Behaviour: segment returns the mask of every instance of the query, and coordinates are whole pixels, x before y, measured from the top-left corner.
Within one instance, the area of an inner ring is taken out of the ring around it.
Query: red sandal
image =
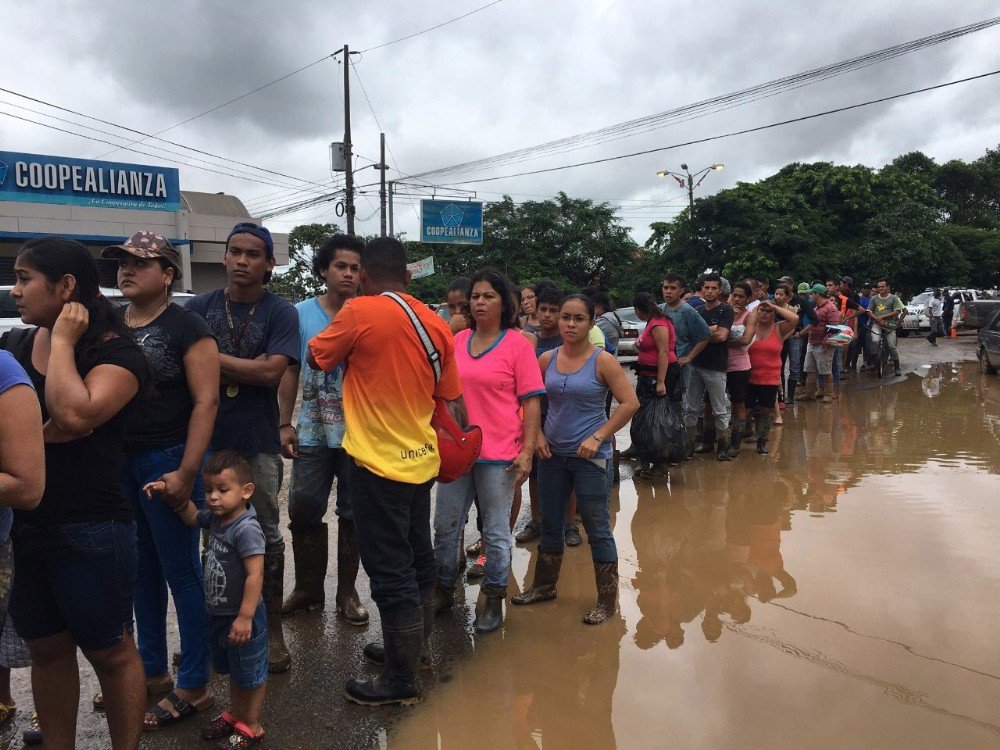
[[[202,739],[208,741],[217,740],[229,737],[234,731],[239,722],[228,710],[213,718],[210,722],[200,733]]]
[[[262,742],[266,733],[262,730],[259,735],[254,735],[251,729],[247,725],[242,722],[237,722],[231,735],[226,739],[216,745],[217,750],[243,750],[246,748],[250,748]]]

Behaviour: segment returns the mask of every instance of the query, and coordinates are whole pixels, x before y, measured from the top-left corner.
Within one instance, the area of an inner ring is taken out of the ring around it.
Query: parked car
[[[925,308],[933,293],[933,289],[929,288],[914,297],[905,305],[906,313],[898,332],[901,337],[906,337],[912,332],[925,331],[930,332],[930,321],[925,312]],[[942,287],[943,296],[950,296],[954,301],[954,320],[957,328],[960,324],[962,312],[965,303],[983,298],[983,293],[973,289],[963,289]]]
[[[992,320],[996,312],[1000,311],[1000,300],[992,299],[979,299],[967,302],[962,305],[959,322],[962,327],[980,329],[989,324]]]
[[[646,324],[638,318],[633,307],[624,307],[615,310],[622,324],[624,330],[620,338],[617,353],[617,357],[633,357],[638,355],[637,340],[645,328]]]
[[[995,375],[1000,364],[1000,309],[997,309],[988,324],[981,327],[978,336],[978,346],[977,355],[980,361],[982,372]]]
[[[0,334],[16,327],[34,327],[22,322],[14,299],[10,293],[13,287],[9,285],[2,285],[0,289]],[[116,306],[123,307],[128,303],[119,289],[102,287],[100,292]],[[174,292],[171,297],[173,301],[183,306],[196,295],[184,292]]]

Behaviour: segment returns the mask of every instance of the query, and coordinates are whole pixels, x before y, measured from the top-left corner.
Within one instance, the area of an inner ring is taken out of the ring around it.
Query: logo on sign
[[[464,216],[464,212],[454,204],[450,204],[441,211],[441,219],[444,225],[448,227],[460,227]]]
[[[5,181],[9,167],[6,163],[0,161],[0,185],[2,185]]]

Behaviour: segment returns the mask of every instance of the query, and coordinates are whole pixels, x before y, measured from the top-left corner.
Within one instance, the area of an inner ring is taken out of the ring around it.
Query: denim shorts
[[[209,638],[213,668],[217,674],[228,675],[237,687],[244,690],[250,690],[266,684],[268,675],[268,637],[266,612],[262,600],[257,607],[252,622],[251,639],[246,643],[239,645],[230,645],[228,637],[236,615],[209,615]]]
[[[121,644],[125,630],[132,631],[133,594],[137,568],[136,529],[133,521],[99,521],[61,524],[49,527],[16,526],[11,533],[14,546],[15,573],[10,605],[10,613],[19,635],[26,640],[40,639],[68,631],[82,650],[100,650]]]

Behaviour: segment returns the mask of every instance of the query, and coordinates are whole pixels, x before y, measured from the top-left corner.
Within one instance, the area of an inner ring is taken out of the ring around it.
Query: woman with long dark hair
[[[31,654],[33,695],[48,747],[74,748],[79,682],[76,651],[79,647],[95,670],[106,700],[107,716],[113,750],[134,750],[140,740],[146,692],[143,666],[131,634],[133,595],[137,567],[136,534],[131,505],[120,490],[119,477],[130,405],[151,379],[150,366],[128,327],[99,289],[97,264],[83,245],[68,239],[47,237],[29,241],[22,247],[14,264],[16,282],[11,293],[25,322],[38,328],[10,333],[5,344],[26,371],[39,397],[44,423],[46,488],[37,509],[15,511],[13,533],[15,572],[10,611],[18,633],[27,641]]]
[[[122,491],[132,503],[138,534],[138,574],[134,599],[138,646],[150,694],[168,694],[145,717],[144,728],[151,731],[211,707],[215,701],[208,690],[208,620],[204,592],[204,579],[199,557],[199,532],[183,524],[170,507],[192,500],[199,509],[205,504],[200,469],[209,448],[219,402],[219,356],[216,341],[203,317],[169,300],[171,291],[182,275],[179,253],[165,237],[140,230],[121,245],[105,248],[103,257],[118,260],[117,285],[129,303],[123,312],[126,325],[132,330],[156,375],[156,399],[138,403],[127,424],[127,447],[121,475]],[[166,590],[168,586],[174,602],[181,639],[180,662],[175,689],[168,667]],[[164,502],[150,502],[142,488],[152,481],[165,482]]]
[[[520,595],[512,598],[512,604],[528,605],[555,598],[565,543],[564,518],[571,494],[575,491],[579,509],[591,549],[597,592],[597,605],[583,618],[586,624],[600,624],[616,613],[618,598],[618,555],[612,531],[609,505],[612,474],[611,436],[627,424],[639,407],[639,402],[616,358],[591,343],[587,337],[595,322],[595,304],[584,295],[575,294],[565,297],[560,306],[559,330],[563,341],[561,346],[542,355],[539,360],[549,401],[549,418],[537,441],[539,495],[542,508],[542,535],[532,585]],[[608,389],[620,405],[608,419],[603,410]]]
[[[540,423],[540,398],[544,388],[531,342],[516,329],[518,311],[511,283],[499,272],[487,269],[474,273],[470,300],[472,329],[460,332],[455,339],[455,354],[470,424],[478,424],[484,433],[481,455],[471,472],[453,482],[438,486],[434,523],[434,546],[439,570],[438,597],[450,601],[458,574],[457,564],[461,530],[476,495],[483,521],[483,537],[486,556],[485,575],[481,589],[487,600],[474,625],[477,633],[493,632],[504,622],[502,609],[511,561],[512,543],[510,518],[513,496],[531,472],[532,457]]]
[[[747,350],[753,339],[756,328],[756,313],[748,307],[754,294],[752,286],[745,282],[737,282],[732,288],[729,302],[733,308],[734,320],[728,342],[728,353],[726,383],[733,413],[730,434],[730,442],[726,451],[730,459],[738,458],[747,422],[747,391],[751,375],[751,361]]]

